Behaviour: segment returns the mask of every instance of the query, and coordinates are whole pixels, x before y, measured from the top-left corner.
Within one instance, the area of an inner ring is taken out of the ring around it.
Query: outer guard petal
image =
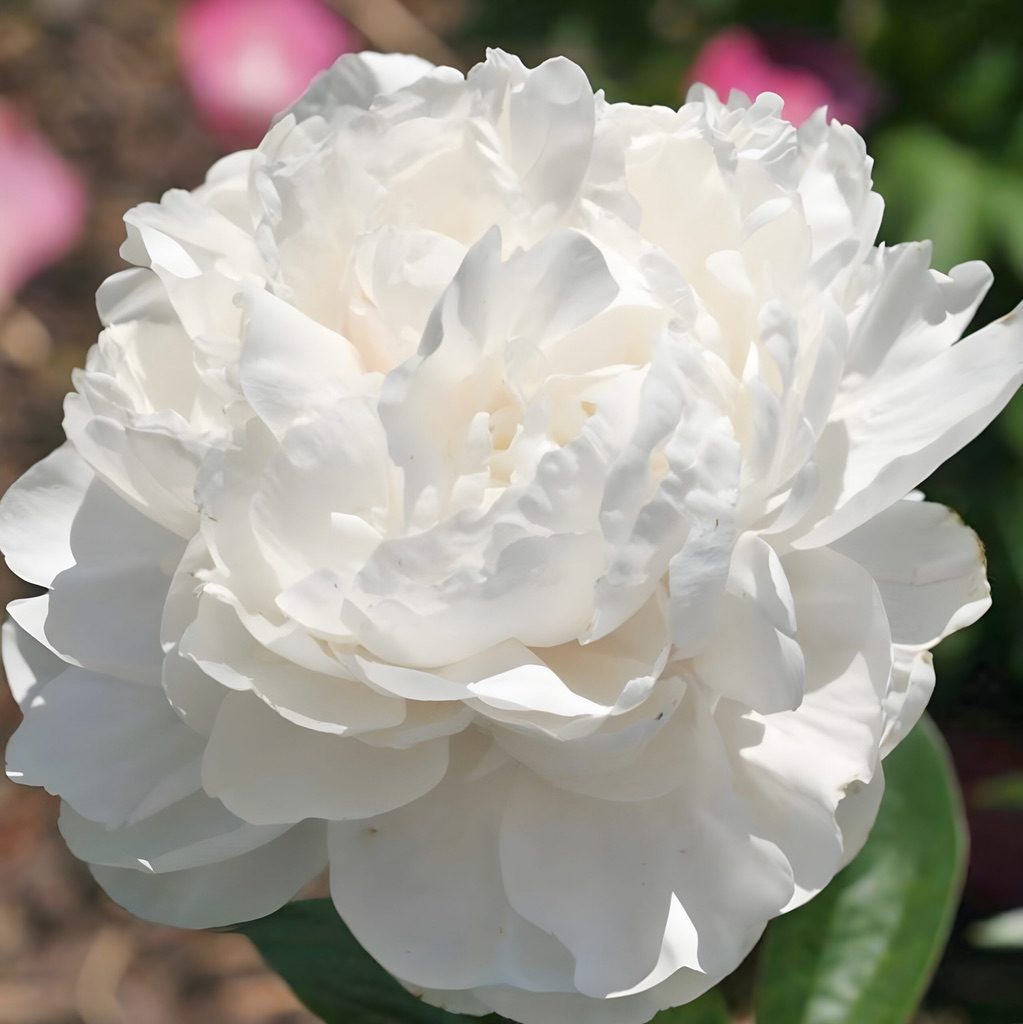
[[[324,827],[321,822],[307,820],[265,845],[232,859],[166,873],[157,873],[120,867],[92,866],[93,875],[110,897],[134,915],[156,923],[186,928],[212,928],[254,919],[270,914],[292,898],[326,866]]]
[[[430,794],[394,812],[366,821],[332,824],[330,832],[331,886],[334,903],[355,936],[384,967],[416,988],[459,989],[505,984],[543,991],[571,987],[573,963],[569,954],[554,938],[524,920],[510,906],[504,892],[498,853],[498,832],[509,789],[516,773],[510,765],[488,772],[479,766],[487,747],[482,737],[462,739],[451,775]]]
[[[828,475],[802,529],[793,530],[795,548],[811,548],[834,542],[902,498],[936,468],[980,433],[1008,402],[1023,380],[1023,306],[970,336],[924,364],[851,398],[826,428],[819,441],[815,460]]]
[[[11,570],[26,581],[48,587],[55,576],[76,563],[70,544],[71,525],[80,508],[86,491],[93,478],[93,472],[70,444],[66,443],[30,469],[4,493],[0,503],[0,547]]]

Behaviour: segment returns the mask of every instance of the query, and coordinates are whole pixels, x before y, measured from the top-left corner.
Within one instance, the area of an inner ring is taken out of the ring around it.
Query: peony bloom
[[[991,278],[979,262],[932,272],[927,245],[874,246],[881,208],[861,138],[819,113],[798,130],[781,118],[777,96],[721,101],[698,89],[680,110],[607,104],[572,62],[556,58],[533,70],[497,51],[467,75],[405,56],[346,56],[277,122],[257,150],[226,157],[194,193],[177,191],[127,214],[126,269],[99,289],[103,331],[66,403],[67,444],[27,473],[0,505],[0,543],[13,570],[49,593],[11,604],[4,658],[26,718],[7,750],[11,777],[62,796],[62,835],[113,898],[144,918],[189,927],[221,925],[271,913],[327,867],[337,910],[372,956],[428,1002],[466,1013],[498,1012],[521,1022],[638,1022],[698,995],[738,965],[770,920],[822,889],[865,840],[883,789],[882,760],[918,718],[934,683],[929,648],[982,614],[989,601],[980,544],[951,511],[906,494],[993,418],[1023,379],[1023,329],[1011,316],[959,341]]]
[[[0,101],[0,252],[0,303],[37,273],[63,257],[76,243],[81,233],[87,210],[86,189],[78,175],[36,130],[29,127],[10,103]]]
[[[319,0],[193,0],[181,15],[177,33],[182,72],[204,123],[228,146],[253,145],[261,139],[272,116],[296,100],[309,84],[311,78],[343,54],[357,50],[361,44],[354,29]]]
[[[830,116],[860,128],[867,124],[877,109],[880,99],[878,88],[850,51],[836,40],[790,32],[760,37],[746,28],[736,27],[717,32],[702,48],[688,76],[688,82],[703,83],[725,97],[733,88],[754,96],[766,91],[775,92],[783,98],[786,118],[796,124],[802,124],[819,107],[826,106]]]

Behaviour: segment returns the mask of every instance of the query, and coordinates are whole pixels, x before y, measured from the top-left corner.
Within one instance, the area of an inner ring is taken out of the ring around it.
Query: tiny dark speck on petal
[[[375,836],[378,832],[378,828],[373,826],[369,826],[364,829],[364,833],[369,836]]]
[[[664,716],[664,711],[660,712],[656,715],[655,720],[658,721],[662,720]]]

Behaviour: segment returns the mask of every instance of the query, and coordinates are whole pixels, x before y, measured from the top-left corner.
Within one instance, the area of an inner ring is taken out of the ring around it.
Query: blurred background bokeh
[[[124,210],[174,187],[194,187],[219,154],[257,142],[272,113],[290,101],[316,71],[351,49],[403,50],[468,68],[489,44],[518,52],[529,64],[561,52],[580,62],[610,99],[677,105],[694,79],[721,90],[778,91],[796,122],[822,103],[866,135],[886,205],[883,240],[933,239],[936,268],[982,258],[995,269],[995,285],[977,317],[982,322],[1002,314],[1023,298],[1023,7],[1018,0],[786,0],[357,0],[0,0],[0,490],[61,441],[61,399],[98,330],[92,295],[102,279],[119,268]],[[995,606],[979,624],[941,645],[933,712],[952,748],[966,796],[973,841],[969,879],[955,932],[919,1019],[937,1024],[1019,1024],[1023,1019],[1023,952],[978,944],[977,923],[1023,904],[1023,399],[1018,398],[992,428],[925,485],[928,496],[954,506],[986,541]],[[66,854],[55,832],[55,800],[0,782],[0,1024],[299,1024],[312,1021],[239,936],[174,932],[134,922],[98,894],[85,870]],[[5,691],[0,701],[0,742],[15,729],[19,715]],[[0,599],[21,596],[23,586],[0,567]]]

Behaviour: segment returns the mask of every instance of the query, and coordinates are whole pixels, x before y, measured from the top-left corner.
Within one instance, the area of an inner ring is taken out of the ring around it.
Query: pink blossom
[[[193,0],[180,17],[178,39],[182,72],[204,123],[226,146],[253,145],[264,135],[274,114],[291,104],[303,92],[313,75],[333,63],[338,57],[361,47],[356,31],[319,0]]]
[[[827,105],[829,116],[862,129],[876,111],[880,97],[876,85],[847,48],[836,40],[796,33],[760,36],[745,28],[737,27],[721,31],[707,42],[698,55],[687,77],[689,83],[701,82],[711,87],[724,99],[733,88],[753,97],[765,91],[779,94],[785,101],[785,116],[795,124],[802,123],[817,108]]]
[[[14,292],[36,273],[62,257],[78,241],[87,209],[86,189],[79,175],[53,148],[45,138],[27,124],[12,105],[0,100],[0,281],[0,301]]]

